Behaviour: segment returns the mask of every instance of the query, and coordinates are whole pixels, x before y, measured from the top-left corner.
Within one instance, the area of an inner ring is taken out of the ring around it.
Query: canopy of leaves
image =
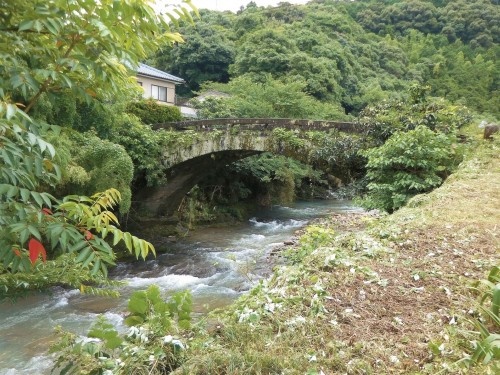
[[[176,44],[170,49],[162,51],[158,54],[156,61],[156,66],[160,69],[167,71],[184,78],[188,83],[188,88],[193,91],[199,90],[201,82],[209,81],[220,82],[227,82],[229,79],[229,66],[234,60],[235,49],[234,44],[224,27],[218,24],[225,23],[225,18],[221,19],[222,13],[220,17],[210,17],[212,13],[207,11],[201,13],[202,20],[194,25],[186,25],[180,29],[185,40],[185,43]],[[182,86],[177,89],[182,93]]]
[[[224,90],[229,96],[201,101],[193,100],[194,106],[200,110],[200,114],[207,118],[228,117],[252,117],[275,118],[298,118],[341,119],[346,117],[340,106],[319,102],[305,92],[306,83],[297,81],[284,83],[283,81],[277,80],[268,75],[262,77],[259,81],[255,82],[249,74],[236,78],[226,85],[215,84],[205,86],[215,90]]]
[[[276,7],[265,8],[250,4],[235,15],[218,12],[205,12],[203,23],[199,27],[199,35],[205,35],[206,45],[196,37],[174,48],[174,56],[182,51],[182,59],[173,60],[160,52],[158,61],[169,61],[163,66],[175,72],[184,72],[190,88],[196,90],[206,81],[227,82],[246,76],[254,83],[265,83],[268,76],[283,83],[300,82],[300,90],[336,108],[343,106],[342,112],[357,113],[367,105],[385,98],[399,98],[411,82],[431,85],[433,95],[461,102],[474,110],[499,116],[498,90],[500,79],[499,43],[500,7],[498,2],[488,0],[458,1],[402,0],[384,1],[365,0],[361,1],[321,1],[300,5],[281,3]],[[213,50],[206,53],[206,66],[198,63],[208,44]],[[217,35],[218,41],[211,45],[212,35]],[[224,92],[232,90],[219,87]],[[212,51],[220,51],[217,57]]]
[[[45,2],[34,0],[2,2],[0,44],[4,53],[0,54],[0,132],[2,157],[0,162],[0,299],[15,295],[21,290],[39,289],[55,283],[66,282],[74,287],[81,284],[81,290],[100,293],[98,289],[81,283],[97,285],[107,277],[107,266],[114,264],[115,257],[112,247],[122,240],[129,252],[144,258],[155,249],[151,244],[117,228],[118,220],[111,210],[122,198],[120,192],[108,185],[118,185],[124,193],[127,203],[128,185],[132,177],[132,163],[122,148],[92,136],[83,137],[80,141],[77,158],[89,176],[88,181],[99,189],[108,189],[91,197],[71,195],[58,199],[47,192],[61,181],[60,169],[55,162],[56,148],[46,141],[47,137],[56,138],[58,129],[40,120],[44,115],[49,122],[54,111],[66,111],[55,116],[67,125],[72,126],[75,118],[75,103],[86,101],[90,103],[93,97],[112,98],[134,87],[134,79],[130,77],[129,69],[137,65],[139,60],[156,51],[160,43],[181,41],[180,35],[169,31],[170,27],[166,20],[157,16],[147,1],[137,0],[112,1],[60,0]],[[36,117],[30,117],[31,111],[44,96],[56,105],[51,111],[40,111]],[[56,98],[72,97],[65,105],[58,106]],[[181,14],[184,19],[190,18],[186,9]],[[113,241],[105,241],[108,234],[113,234]],[[41,256],[43,264],[38,261]]]
[[[182,118],[179,108],[175,106],[162,105],[153,100],[139,100],[137,101],[132,101],[128,104],[126,109],[128,113],[135,115],[140,119],[143,124],[155,124],[180,121]]]

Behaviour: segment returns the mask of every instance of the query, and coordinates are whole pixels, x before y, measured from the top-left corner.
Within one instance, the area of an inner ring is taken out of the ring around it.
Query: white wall
[[[167,102],[159,101],[157,102],[161,104],[175,105],[175,85],[174,83],[153,78],[140,75],[138,75],[137,78],[138,83],[141,82],[144,93],[143,94],[144,98],[151,98],[151,85],[161,86],[167,88]]]

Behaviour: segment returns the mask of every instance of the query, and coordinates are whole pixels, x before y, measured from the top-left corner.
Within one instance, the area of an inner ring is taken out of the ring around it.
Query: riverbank
[[[407,206],[390,216],[382,217],[354,214],[340,218],[336,215],[308,228],[297,244],[283,251],[294,264],[278,268],[270,279],[264,281],[248,295],[242,297],[228,310],[212,318],[207,328],[200,328],[198,338],[192,340],[185,364],[176,373],[202,374],[211,373],[245,374],[274,373],[298,374],[373,373],[422,373],[433,374],[451,368],[450,373],[493,373],[492,365],[470,370],[454,364],[472,350],[472,344],[462,336],[464,331],[474,329],[471,320],[477,316],[477,304],[470,287],[475,280],[485,278],[489,269],[500,262],[498,244],[498,226],[500,222],[500,188],[499,141],[482,141],[476,133],[468,156],[456,172],[442,186],[431,193],[414,197]]]

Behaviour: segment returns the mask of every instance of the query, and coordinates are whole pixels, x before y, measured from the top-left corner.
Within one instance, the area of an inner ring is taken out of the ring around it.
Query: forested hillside
[[[134,281],[119,270],[111,281],[108,275],[120,255],[149,261],[139,271],[149,284],[175,275],[175,263],[154,260],[155,246],[118,226],[128,219],[161,244],[173,240],[164,229],[165,217],[141,215],[133,196],[139,189],[161,189],[171,175],[164,156],[182,148],[190,149],[207,139],[222,142],[225,135],[240,134],[240,127],[191,130],[154,130],[151,124],[182,120],[180,109],[143,99],[134,68],[144,61],[187,80],[183,94],[203,117],[278,117],[351,121],[362,131],[351,134],[324,127],[318,130],[275,128],[266,133],[277,154],[263,153],[233,162],[238,157],[260,152],[256,145],[239,145],[234,160],[205,150],[206,175],[193,186],[177,210],[178,233],[186,234],[198,222],[245,220],[255,207],[291,203],[297,198],[321,198],[332,192],[338,197],[353,197],[370,212],[336,213],[261,257],[269,266],[277,253],[284,264],[223,313],[191,323],[192,301],[188,290],[163,299],[174,284],[131,293],[127,317],[114,313],[130,330],[116,329],[103,315],[84,336],[58,330],[60,342],[53,347],[55,372],[99,374],[119,373],[260,374],[499,373],[500,345],[500,271],[498,255],[499,189],[499,126],[494,124],[500,117],[500,9],[499,0],[358,0],[316,0],[305,4],[262,8],[251,2],[237,13],[198,10],[187,0],[165,15],[159,15],[149,0],[3,0],[0,21],[0,303],[59,288],[73,290],[58,302],[36,305],[34,320],[4,321],[10,339],[21,339],[20,330],[43,325],[42,314],[55,323],[60,321],[51,314],[79,293],[117,297],[122,280]],[[0,362],[17,351],[28,350],[38,372],[37,349],[46,350],[48,340],[26,331],[32,343],[1,346]],[[241,284],[227,296],[226,277],[218,261],[233,260],[219,243],[209,269],[222,277],[224,298],[236,298],[246,288]],[[143,269],[164,263],[166,273],[156,278]],[[191,278],[210,285],[212,277],[201,273]],[[216,94],[201,101],[193,97],[210,90]],[[250,263],[247,257],[243,271],[250,284]],[[261,130],[247,130],[251,136],[260,136]],[[190,258],[188,269],[199,268]]]
[[[292,5],[285,2],[274,8],[257,7],[252,1],[237,14],[202,10],[201,20],[180,29],[187,42],[162,50],[154,60],[159,68],[185,78],[189,84],[185,94],[189,96],[209,87],[235,95],[217,108],[213,116],[220,114],[284,116],[283,108],[295,110],[289,117],[309,117],[313,115],[306,109],[311,106],[301,94],[305,93],[316,99],[315,117],[338,118],[344,113],[355,115],[368,104],[384,99],[401,97],[411,82],[432,86],[431,95],[466,105],[477,112],[498,116],[500,112],[500,63],[499,59],[500,9],[498,2],[490,0],[426,0],[342,1],[325,0],[309,2],[305,5]],[[274,106],[264,105],[250,108],[237,99],[261,103],[273,102],[273,92],[277,93],[288,92],[287,100],[275,98]]]

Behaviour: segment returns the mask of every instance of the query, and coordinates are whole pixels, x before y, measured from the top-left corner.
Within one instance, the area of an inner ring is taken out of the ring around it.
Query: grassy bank
[[[430,193],[413,198],[406,207],[389,216],[379,216],[368,214],[337,215],[307,229],[297,245],[285,251],[293,264],[278,268],[271,278],[262,282],[250,294],[239,299],[228,311],[213,316],[191,341],[184,365],[175,372],[179,374],[331,374],[438,373],[495,373],[495,362],[468,369],[455,363],[473,351],[471,341],[476,336],[467,332],[475,329],[472,322],[478,317],[477,297],[471,287],[475,280],[484,278],[493,265],[499,264],[498,229],[500,222],[500,141],[482,141],[478,133],[471,135],[468,155],[457,171],[439,188]]]

